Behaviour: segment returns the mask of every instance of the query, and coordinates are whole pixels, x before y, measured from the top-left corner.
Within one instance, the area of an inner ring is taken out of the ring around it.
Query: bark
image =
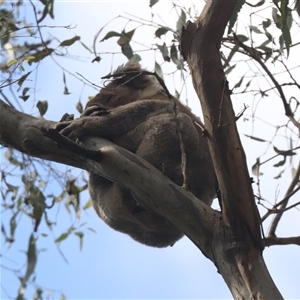
[[[245,154],[239,138],[236,126],[236,118],[233,110],[226,78],[222,68],[220,56],[220,44],[226,26],[238,1],[208,1],[201,15],[195,23],[189,23],[182,33],[181,50],[183,56],[187,61],[192,75],[194,87],[201,102],[209,145],[218,181],[220,193],[219,199],[222,207],[222,226],[219,230],[219,235],[215,235],[212,243],[213,261],[229,287],[235,299],[282,299],[281,295],[277,289],[266,267],[261,254],[263,248],[260,231],[260,219],[256,205],[247,168]]]
[[[120,184],[128,188],[150,209],[160,214],[171,222],[193,241],[206,257],[212,259],[213,255],[210,241],[213,240],[214,228],[218,228],[221,221],[221,214],[202,202],[193,195],[175,184],[146,161],[126,150],[115,145],[107,140],[94,137],[86,137],[82,141],[87,148],[81,147],[69,140],[59,135],[53,128],[57,122],[49,121],[35,118],[17,111],[4,103],[0,99],[0,143],[29,155],[77,167],[97,174]],[[153,198],[157,201],[152,202]]]
[[[208,1],[204,10],[197,22],[188,24],[182,35],[181,50],[190,67],[196,92],[201,100],[205,121],[206,132],[219,184],[220,194],[221,213],[207,206],[190,193],[175,184],[144,160],[104,139],[87,137],[83,141],[86,148],[79,146],[50,130],[57,123],[31,117],[15,110],[0,101],[0,142],[7,147],[11,147],[29,155],[81,168],[105,177],[130,189],[150,209],[160,214],[171,222],[190,238],[202,252],[207,257],[215,264],[219,272],[223,277],[235,299],[283,299],[276,287],[265,265],[262,255],[262,244],[259,225],[260,221],[253,195],[250,178],[247,169],[245,155],[236,128],[236,121],[220,59],[220,42],[226,25],[237,1]]]

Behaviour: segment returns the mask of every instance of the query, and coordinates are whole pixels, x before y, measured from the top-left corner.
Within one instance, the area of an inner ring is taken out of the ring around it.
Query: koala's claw
[[[54,129],[55,129],[60,132],[62,130],[66,127],[72,123],[72,121],[62,121],[55,125]]]
[[[74,120],[74,114],[71,114],[65,113],[62,117],[60,121],[61,122],[70,121]]]
[[[86,108],[86,109],[81,116],[81,117],[90,116],[88,117],[98,116],[102,116],[109,113],[109,111],[108,111],[102,107],[97,105],[93,105],[93,106]]]
[[[81,120],[73,120],[75,121],[71,121],[61,122],[57,124],[56,123],[55,129],[61,134],[71,139],[71,140],[75,140],[82,135],[82,126],[81,128],[82,123]]]

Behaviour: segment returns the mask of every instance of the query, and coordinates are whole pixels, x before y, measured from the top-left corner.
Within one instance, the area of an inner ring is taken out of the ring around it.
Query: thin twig
[[[297,187],[293,192],[286,197],[285,197],[279,202],[271,208],[269,208],[260,202],[259,204],[269,211],[261,218],[261,223],[265,221],[270,215],[279,213],[280,212],[284,212],[293,208],[299,205],[300,205],[300,201],[295,203],[284,209],[277,208],[284,203],[295,194],[300,190],[300,187]]]
[[[48,48],[47,45],[44,40],[42,35],[40,27],[38,21],[37,17],[37,13],[36,8],[32,1],[33,0],[29,0],[32,6],[34,11],[34,15],[37,27],[37,29],[39,33],[41,41],[45,48],[46,49]]]
[[[284,210],[287,206],[290,196],[289,196],[293,191],[295,187],[299,182],[300,170],[300,162],[299,160],[299,164],[295,174],[286,192],[284,201],[282,201],[282,203],[279,208],[280,212],[275,216],[271,224],[270,231],[269,229],[268,237],[273,237],[275,236],[275,232],[277,228],[279,222],[284,212]]]
[[[247,52],[255,61],[259,63],[259,64],[262,68],[267,74],[275,86],[282,100],[285,110],[285,114],[298,129],[299,131],[299,136],[300,134],[300,124],[295,120],[293,112],[292,112],[289,104],[288,103],[282,88],[271,72],[263,62],[262,63],[261,57],[261,53],[255,49],[251,48],[252,47],[247,46],[239,40],[237,36],[234,33],[234,39],[237,45],[239,46]]]
[[[281,153],[278,153],[275,155],[269,158],[264,161],[259,163],[260,166],[279,156],[281,155],[285,156],[284,155],[291,153],[291,151],[293,151],[299,149],[300,149],[300,146],[299,146],[297,147],[296,147],[292,149],[280,152]]]

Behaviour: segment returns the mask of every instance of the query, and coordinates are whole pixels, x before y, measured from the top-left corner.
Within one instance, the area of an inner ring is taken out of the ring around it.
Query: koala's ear
[[[143,89],[150,85],[155,79],[152,75],[146,75],[141,73],[146,70],[141,68],[140,64],[137,62],[129,62],[117,68],[114,74],[118,74],[121,73],[123,74],[117,77],[112,81],[119,85],[121,85],[119,84],[125,85],[133,89],[138,90]]]

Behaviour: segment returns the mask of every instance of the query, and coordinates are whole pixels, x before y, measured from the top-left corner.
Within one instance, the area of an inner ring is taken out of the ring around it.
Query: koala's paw
[[[100,106],[96,105],[86,108],[85,110],[81,116],[82,117],[87,117],[102,116],[109,113],[106,109]]]
[[[69,121],[64,121],[57,124],[56,123],[55,129],[58,131],[63,135],[74,141],[79,137],[85,134],[84,123],[83,119],[75,119],[77,120]]]
[[[74,114],[71,114],[65,113],[62,117],[60,121],[61,122],[70,121],[74,120]]]

